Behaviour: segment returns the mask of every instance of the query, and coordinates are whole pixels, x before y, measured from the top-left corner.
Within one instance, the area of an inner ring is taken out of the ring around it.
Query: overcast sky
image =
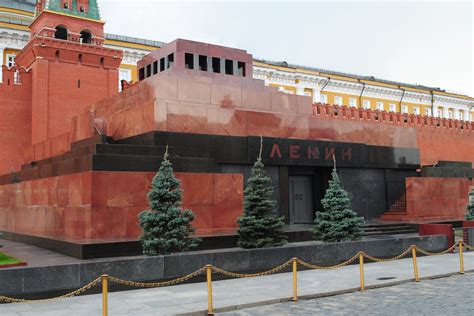
[[[474,29],[474,6],[471,1],[380,1],[375,2],[349,1],[215,1],[99,0],[102,17],[106,22],[106,32],[166,42],[179,38],[195,40],[245,49],[255,57],[364,75],[416,84],[422,84],[465,93],[474,96]]]

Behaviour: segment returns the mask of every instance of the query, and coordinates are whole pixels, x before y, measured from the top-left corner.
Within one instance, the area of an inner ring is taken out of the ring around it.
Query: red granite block
[[[108,189],[107,172],[93,172],[91,180],[91,205],[95,207],[107,206],[107,197]]]
[[[212,229],[214,228],[213,221],[213,205],[192,205],[194,206],[188,208],[194,212],[195,218],[192,224],[196,229],[198,235],[200,230],[207,230]]]
[[[105,238],[121,238],[126,237],[126,224],[127,218],[126,213],[126,209],[121,207],[92,207],[91,211],[91,215],[90,238],[96,239]]]
[[[143,205],[147,205],[145,187],[146,173],[126,172],[110,172],[107,176],[107,206],[112,207],[121,207]]]
[[[83,191],[82,180],[82,175],[80,174],[72,174],[67,176],[66,176],[68,180],[69,198],[68,206],[71,207],[78,207],[83,205],[82,200]]]
[[[183,205],[190,207],[194,205],[205,204],[212,204],[214,199],[214,179],[213,174],[209,174],[181,173],[176,173],[177,178],[181,180],[181,186],[183,190]]]

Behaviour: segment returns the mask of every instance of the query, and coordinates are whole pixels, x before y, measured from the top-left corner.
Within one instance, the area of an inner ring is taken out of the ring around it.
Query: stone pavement
[[[156,315],[190,313],[207,310],[207,292],[205,283],[192,283],[163,288],[134,290],[110,293],[109,300],[109,315]],[[282,273],[273,275],[248,279],[237,279],[213,282],[214,306],[217,311],[231,310],[236,307],[247,307],[258,306],[260,302],[275,303],[287,300],[291,295],[292,273]],[[359,285],[359,265],[351,265],[334,270],[302,271],[298,273],[299,296],[320,296],[330,293],[356,291]],[[101,295],[88,295],[54,302],[34,304],[20,304],[0,305],[0,315],[4,316],[17,315],[66,315],[70,316],[81,315],[101,315]],[[412,280],[413,276],[412,258],[397,261],[384,263],[371,263],[365,265],[365,273],[366,287],[379,286],[392,283]],[[420,277],[430,277],[459,272],[459,255],[455,253],[440,256],[426,257],[419,257],[418,262]],[[465,269],[474,271],[474,252],[466,252],[465,257]],[[371,290],[361,294],[353,294],[361,297],[370,296]],[[457,304],[451,298],[448,304]],[[329,302],[328,304],[338,308],[337,304]],[[453,292],[460,294],[454,287]],[[389,300],[397,299],[392,296]],[[421,280],[421,284],[428,280]]]
[[[398,315],[474,315],[474,274],[468,274],[464,276],[459,275],[433,280],[428,280],[418,283],[413,282],[385,288],[353,293],[315,299],[261,306],[222,314],[226,316],[271,315]]]

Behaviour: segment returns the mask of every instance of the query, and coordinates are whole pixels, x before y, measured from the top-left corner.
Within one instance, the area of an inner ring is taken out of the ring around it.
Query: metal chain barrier
[[[11,303],[36,303],[51,302],[60,300],[66,298],[77,296],[89,290],[101,282],[101,278],[99,277],[82,287],[72,292],[56,297],[46,299],[32,300],[12,298],[13,297],[0,296],[0,302]]]
[[[409,254],[415,246],[413,245],[412,245],[405,251],[399,255],[395,257],[391,258],[385,258],[387,259],[381,258],[379,258],[371,256],[364,252],[363,253],[364,257],[365,257],[370,260],[376,262],[386,262],[395,261],[403,258]]]
[[[213,271],[229,277],[240,278],[247,278],[263,276],[271,275],[280,271],[291,265],[293,261],[293,259],[291,259],[281,265],[270,270],[258,273],[250,274],[244,274],[231,272],[212,266],[211,267]]]
[[[125,280],[112,276],[108,276],[108,280],[117,284],[119,284],[133,287],[150,288],[163,287],[173,285],[184,282],[201,274],[206,270],[206,267],[199,268],[200,269],[185,276],[177,278],[172,280],[160,282],[137,282]]]
[[[443,251],[439,252],[431,252],[421,249],[417,247],[416,248],[417,251],[427,256],[434,256],[446,254],[453,251],[454,249],[458,247],[458,243],[455,243],[454,245],[447,249]]]
[[[474,247],[471,246],[463,243],[463,246],[470,250],[474,250]]]
[[[72,292],[53,298],[35,300],[19,299],[0,295],[0,302],[9,303],[32,303],[51,302],[80,295],[89,290],[100,283],[102,283],[103,306],[103,316],[108,315],[108,281],[118,284],[132,287],[151,288],[170,286],[184,282],[197,276],[205,272],[207,281],[208,291],[208,312],[212,315],[212,272],[218,273],[231,278],[250,278],[262,276],[267,276],[279,272],[292,265],[293,275],[293,301],[298,301],[297,288],[297,266],[298,264],[309,269],[318,270],[323,270],[336,269],[350,264],[359,259],[360,271],[361,292],[364,290],[364,257],[375,262],[384,262],[395,261],[404,258],[411,252],[413,259],[415,281],[419,281],[418,269],[416,261],[416,253],[419,252],[427,256],[435,256],[450,253],[459,246],[460,266],[460,274],[464,273],[464,267],[463,248],[474,250],[474,248],[460,241],[442,252],[430,252],[419,248],[413,245],[399,255],[392,258],[378,258],[361,251],[349,259],[341,263],[331,266],[320,266],[309,263],[297,258],[293,258],[282,264],[272,269],[262,272],[250,274],[231,272],[211,265],[207,265],[189,274],[172,280],[159,282],[140,282],[130,281],[107,275],[102,275],[84,286]]]
[[[305,262],[299,259],[297,259],[297,262],[303,266],[309,269],[320,270],[325,270],[334,269],[345,266],[350,264],[356,260],[359,259],[361,253],[362,255],[363,253],[364,252],[359,252],[351,258],[346,261],[336,265],[332,266],[319,266]]]

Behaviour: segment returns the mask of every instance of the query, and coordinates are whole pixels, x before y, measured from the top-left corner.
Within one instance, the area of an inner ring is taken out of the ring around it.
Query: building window
[[[384,103],[382,102],[376,102],[376,106],[377,110],[382,111],[384,111]]]
[[[240,76],[246,77],[244,76],[246,76],[245,67],[245,62],[240,62],[240,60],[237,64],[237,69],[238,73],[236,73]]]
[[[370,100],[363,100],[363,103],[364,109],[371,109],[371,104]]]
[[[349,106],[352,107],[357,107],[357,100],[354,98],[349,98]]]
[[[432,112],[430,108],[426,108],[425,111],[425,116],[431,116],[432,114]]]
[[[185,68],[188,69],[194,69],[194,55],[190,53],[185,53]]]
[[[169,54],[167,60],[168,61],[167,66],[166,68],[168,69],[172,67],[173,67],[174,61],[174,54],[172,53],[173,54]]]
[[[207,56],[201,55],[199,55],[199,70],[204,71],[208,71],[208,60]]]
[[[119,69],[119,90],[120,92],[122,87],[121,83],[123,79],[124,80],[128,82],[132,81],[132,73],[130,69]]]
[[[56,26],[55,38],[58,39],[63,40],[67,40],[68,36],[68,30],[66,28],[59,26],[57,28]]]
[[[464,113],[460,111],[458,114],[458,119],[462,121],[463,119],[464,121]]]
[[[448,112],[448,119],[453,119],[453,112],[454,111],[450,110]]]
[[[335,96],[334,99],[334,104],[337,105],[342,105],[342,97],[340,96]]]
[[[443,118],[443,108],[438,108],[437,113],[437,117],[442,118]]]
[[[160,72],[164,71],[165,69],[165,59],[164,57],[160,59]]]
[[[404,114],[408,114],[408,106],[406,105],[402,105],[401,108],[401,112]]]
[[[139,79],[140,81],[145,79],[145,68],[140,68],[139,71]]]
[[[390,105],[389,103],[389,111],[392,112],[396,112],[396,104],[391,103]]]
[[[418,107],[414,107],[413,110],[413,114],[418,115],[420,115],[420,108]]]
[[[152,65],[150,64],[146,66],[146,70],[145,75],[146,78],[150,77],[152,74]]]
[[[15,64],[15,59],[16,55],[14,54],[7,54],[6,57],[6,66],[9,68],[13,67]]]
[[[155,76],[158,72],[158,61],[155,61],[153,64],[153,73]]]
[[[220,67],[220,58],[212,57],[212,71],[215,73],[219,73],[221,72]]]
[[[231,60],[226,59],[225,62],[225,74],[229,75],[233,75],[234,71],[233,70],[233,61]]]
[[[327,104],[327,95],[323,94],[321,94],[320,101],[321,99],[321,103],[326,104]]]
[[[92,34],[90,32],[86,31],[83,31],[79,34],[81,34],[81,40],[80,38],[81,43],[86,44],[91,44],[92,42]]]

